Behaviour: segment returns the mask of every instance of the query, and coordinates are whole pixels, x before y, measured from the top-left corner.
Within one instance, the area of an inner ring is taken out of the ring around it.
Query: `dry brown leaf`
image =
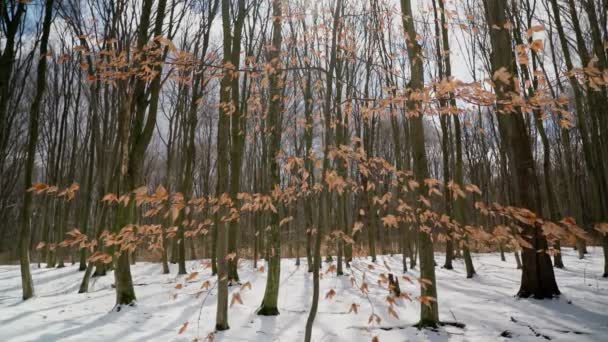
[[[189,322],[187,321],[183,323],[178,332],[178,334],[180,334],[184,333],[188,326]]]

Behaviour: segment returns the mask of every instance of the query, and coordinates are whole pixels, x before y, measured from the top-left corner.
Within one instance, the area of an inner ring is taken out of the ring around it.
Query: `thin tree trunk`
[[[319,284],[320,280],[319,269],[321,266],[321,244],[323,232],[329,221],[329,200],[330,192],[326,185],[326,175],[329,170],[329,159],[328,155],[331,142],[331,112],[333,80],[336,65],[337,51],[337,35],[339,31],[342,0],[336,0],[333,15],[333,27],[331,39],[330,58],[328,68],[326,75],[326,85],[323,111],[325,128],[324,135],[324,148],[322,168],[321,172],[324,189],[320,194],[321,198],[319,210],[321,215],[321,219],[316,232],[315,241],[315,253],[313,269],[313,295],[311,307],[306,323],[305,334],[305,342],[310,342],[312,337],[312,327],[318,310],[319,294]]]
[[[272,5],[273,27],[272,44],[272,48],[269,53],[269,62],[274,71],[269,76],[269,93],[270,103],[268,109],[268,128],[271,132],[270,137],[270,147],[269,151],[270,161],[270,183],[272,187],[280,187],[280,170],[277,155],[281,147],[282,125],[280,114],[283,106],[282,93],[283,83],[279,70],[282,66],[281,57],[282,33],[281,34],[282,18],[282,4],[281,0],[273,0]],[[269,237],[268,242],[270,246],[270,254],[268,257],[268,275],[264,295],[260,309],[258,311],[258,315],[271,316],[275,316],[279,314],[278,307],[278,301],[280,277],[281,248],[279,220],[279,211],[271,213]],[[270,191],[274,189],[266,189]]]
[[[411,75],[409,94],[410,99],[407,103],[407,108],[410,115],[410,127],[411,145],[414,165],[414,176],[419,185],[419,196],[426,195],[425,181],[429,176],[424,138],[423,111],[420,103],[414,99],[414,95],[423,91],[424,79],[423,59],[420,45],[417,41],[417,35],[414,23],[411,0],[401,0],[402,21],[407,39],[407,51],[410,65]],[[418,246],[420,258],[420,277],[429,281],[430,284],[421,284],[421,296],[429,302],[421,304],[419,327],[435,327],[439,322],[436,279],[435,275],[433,242],[429,232],[424,231],[418,227]]]
[[[29,189],[32,184],[36,155],[36,148],[39,132],[38,132],[40,109],[46,87],[47,50],[51,24],[53,17],[53,8],[54,0],[46,0],[45,5],[43,27],[42,35],[40,43],[40,57],[37,70],[36,81],[36,93],[30,109],[26,166],[24,170],[24,188]],[[31,231],[30,221],[32,197],[32,192],[26,191],[24,195],[23,205],[21,213],[21,229],[19,239],[20,262],[23,296],[24,301],[30,298],[34,295],[33,281],[30,270],[30,264],[29,247]]]

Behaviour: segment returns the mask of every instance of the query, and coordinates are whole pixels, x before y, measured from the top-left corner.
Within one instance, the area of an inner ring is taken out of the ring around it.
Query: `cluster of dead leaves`
[[[31,187],[26,190],[28,192],[32,192],[37,195],[47,194],[48,195],[53,195],[58,198],[65,198],[66,201],[71,201],[75,196],[80,187],[78,183],[72,183],[69,187],[62,189],[55,185],[51,185],[39,182],[33,183]]]

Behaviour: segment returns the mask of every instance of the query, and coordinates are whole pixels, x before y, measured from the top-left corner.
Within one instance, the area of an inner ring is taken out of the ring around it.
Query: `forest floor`
[[[508,254],[506,262],[501,262],[499,254],[474,254],[474,262],[479,275],[466,280],[462,260],[455,260],[454,271],[436,267],[440,315],[442,321],[464,323],[465,327],[447,325],[435,330],[417,330],[414,326],[419,316],[419,303],[398,299],[394,309],[399,319],[389,315],[386,284],[378,285],[379,274],[398,273],[401,289],[414,297],[419,293],[418,270],[407,272],[413,284],[401,278],[401,255],[379,257],[371,268],[369,259],[356,259],[347,276],[337,277],[335,272],[324,274],[321,283],[321,299],[313,333],[313,341],[370,341],[377,336],[380,341],[605,341],[608,334],[608,279],[602,279],[603,255],[601,249],[593,247],[585,260],[578,260],[573,250],[564,249],[564,270],[555,270],[562,297],[552,300],[519,300],[513,296],[518,290],[521,272],[516,269],[513,254]],[[77,294],[82,275],[77,265],[58,269],[34,268],[32,272],[35,283],[36,297],[25,302],[21,301],[20,274],[18,266],[0,266],[0,341],[168,341],[205,341],[214,328],[216,292],[215,280],[206,262],[192,261],[187,264],[189,272],[199,272],[194,276],[175,276],[176,265],[171,265],[172,275],[160,275],[160,264],[139,262],[132,269],[138,302],[136,306],[124,308],[119,312],[113,311],[115,297],[112,275],[92,279],[89,294]],[[280,315],[275,317],[256,316],[256,310],[264,293],[266,274],[252,269],[251,261],[243,260],[239,266],[243,285],[230,287],[230,301],[238,291],[243,304],[236,301],[229,309],[230,330],[215,334],[214,341],[302,341],[313,289],[312,275],[306,272],[305,259],[300,267],[296,267],[293,259],[284,259],[282,263],[279,305]],[[367,295],[360,290],[363,272],[370,288]],[[367,324],[372,311],[380,317],[380,323]],[[358,313],[349,312],[353,303],[358,305]],[[437,263],[442,265],[444,256],[437,253]],[[335,292],[334,298],[325,298],[332,288]],[[208,279],[209,289],[200,288]],[[356,280],[355,286],[350,282],[353,275]],[[329,268],[324,262],[324,273]]]

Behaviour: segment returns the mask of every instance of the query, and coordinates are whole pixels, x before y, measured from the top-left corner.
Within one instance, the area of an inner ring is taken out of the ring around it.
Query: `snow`
[[[591,248],[586,260],[578,260],[574,251],[567,249],[563,251],[566,270],[555,269],[562,296],[553,300],[518,299],[514,297],[519,285],[520,271],[516,269],[513,255],[509,254],[503,263],[498,254],[477,254],[473,256],[478,275],[473,279],[466,279],[462,260],[455,260],[453,271],[436,267],[441,320],[464,323],[465,327],[444,326],[435,331],[414,329],[419,316],[419,303],[399,300],[394,308],[400,319],[389,316],[386,284],[378,285],[378,274],[391,272],[401,275],[401,255],[380,256],[371,270],[369,258],[357,258],[347,276],[338,277],[333,273],[324,273],[321,285],[320,307],[313,329],[313,341],[371,341],[376,335],[380,341],[536,341],[601,341],[608,337],[608,280],[602,279],[603,255],[600,248]],[[0,266],[0,341],[191,341],[197,338],[203,342],[215,327],[215,280],[205,262],[191,260],[187,265],[189,272],[200,272],[192,280],[176,275],[176,265],[171,265],[173,275],[162,275],[160,264],[141,262],[132,267],[138,305],[117,312],[112,310],[114,305],[113,275],[91,279],[90,292],[86,294],[77,293],[82,274],[75,265],[57,269],[38,268],[33,264],[36,297],[25,302],[21,300],[20,275],[18,266]],[[251,260],[243,260],[240,265],[241,282],[251,284],[251,290],[244,286],[231,286],[229,301],[235,292],[240,292],[243,305],[237,302],[229,308],[230,330],[214,334],[215,341],[302,341],[312,295],[312,275],[306,272],[305,259],[300,267],[296,267],[293,259],[283,259],[282,263],[279,305],[280,315],[275,317],[256,316],[256,310],[263,296],[266,274],[252,268]],[[416,270],[405,274],[413,280],[413,285],[400,277],[401,290],[414,295],[419,293]],[[370,291],[367,296],[351,284],[350,276],[354,275],[360,287],[364,271]],[[382,318],[380,324],[367,324],[372,311]],[[331,300],[324,297],[331,288],[337,293]],[[348,311],[353,303],[360,305],[357,314]],[[210,284],[209,290],[200,287],[207,279]],[[442,265],[443,255],[436,254],[437,262]],[[187,327],[179,333],[186,321]],[[329,268],[324,262],[324,272]]]

